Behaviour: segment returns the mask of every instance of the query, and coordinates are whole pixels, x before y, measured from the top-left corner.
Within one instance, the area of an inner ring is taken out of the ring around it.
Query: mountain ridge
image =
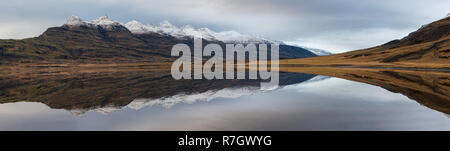
[[[274,40],[257,35],[253,35],[243,34],[233,30],[217,32],[212,30],[208,28],[195,28],[190,25],[185,25],[181,27],[178,27],[174,25],[167,20],[160,22],[159,25],[147,24],[142,23],[136,20],[132,20],[124,24],[119,23],[118,21],[114,21],[110,19],[105,15],[96,20],[106,20],[110,24],[121,25],[125,27],[129,30],[134,34],[143,34],[156,33],[168,35],[178,38],[193,37],[197,37],[205,39],[211,41],[221,41],[227,43],[274,43],[282,45],[288,45],[303,48],[319,56],[324,55],[329,55],[333,53],[322,50],[314,48],[309,48],[301,46],[288,44],[278,40]],[[66,24],[67,25],[72,25],[77,26],[89,24],[96,25],[100,25],[96,21],[88,22],[84,21],[80,18],[76,16],[72,16]],[[73,18],[76,18],[76,20],[81,23],[72,23],[68,22]]]

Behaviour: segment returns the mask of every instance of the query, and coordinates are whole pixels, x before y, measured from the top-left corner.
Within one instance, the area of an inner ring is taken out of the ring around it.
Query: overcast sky
[[[333,52],[342,52],[374,46],[405,36],[422,25],[445,17],[450,11],[450,0],[327,0],[202,0],[88,0],[0,0],[0,39],[23,38],[38,36],[49,27],[63,25],[72,14],[87,20],[91,20],[106,14],[111,18],[124,23],[134,19],[144,23],[157,24],[163,20],[168,20],[178,26],[189,24],[195,27],[207,27],[216,31],[235,30],[242,33],[258,35],[299,45],[323,49]]]

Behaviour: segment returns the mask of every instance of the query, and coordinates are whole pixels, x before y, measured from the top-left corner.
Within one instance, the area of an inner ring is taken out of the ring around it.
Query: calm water
[[[139,77],[131,77],[123,78],[119,77],[94,79],[85,81],[81,78],[60,79],[57,84],[52,80],[33,80],[20,83],[8,84],[18,89],[7,90],[10,94],[2,94],[3,98],[16,100],[0,104],[0,130],[450,130],[450,115],[429,108],[399,93],[394,93],[378,86],[331,77],[316,75],[293,73],[283,73],[281,79],[281,87],[274,90],[262,91],[257,86],[260,82],[232,82],[228,81],[214,82],[192,82],[170,83],[170,77],[143,79]],[[117,92],[109,93],[106,99],[101,88],[85,92],[80,90],[97,88],[98,85],[106,85],[115,81],[125,84],[113,87]],[[26,85],[43,91],[36,92],[32,90],[27,90],[37,95],[10,97],[13,91],[27,91]],[[48,92],[41,88],[56,85],[60,85],[60,83],[68,84]],[[156,84],[138,85],[149,81],[160,81],[161,86]],[[102,100],[99,104],[91,103],[98,100]],[[126,82],[135,80],[134,85]],[[21,101],[16,99],[23,99],[27,101]],[[70,101],[57,104],[66,100]]]

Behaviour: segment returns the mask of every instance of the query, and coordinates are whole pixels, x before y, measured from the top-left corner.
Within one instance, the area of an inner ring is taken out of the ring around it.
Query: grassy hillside
[[[429,24],[414,32],[402,39],[398,40],[394,40],[385,44],[371,48],[333,55],[311,58],[283,60],[279,62],[282,64],[297,64],[308,65],[331,66],[343,65],[364,66],[384,66],[407,67],[439,68],[450,68],[450,16],[441,20]],[[370,38],[370,34],[369,36],[366,38]]]

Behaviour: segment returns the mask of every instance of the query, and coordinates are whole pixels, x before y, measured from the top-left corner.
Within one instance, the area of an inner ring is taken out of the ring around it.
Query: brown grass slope
[[[437,68],[450,68],[450,17],[445,18],[431,23],[410,34],[402,39],[392,41],[382,45],[366,49],[358,50],[340,54],[310,58],[283,60],[279,62],[282,64],[298,64],[307,65],[330,66],[344,65],[361,66],[383,66],[406,67]]]

